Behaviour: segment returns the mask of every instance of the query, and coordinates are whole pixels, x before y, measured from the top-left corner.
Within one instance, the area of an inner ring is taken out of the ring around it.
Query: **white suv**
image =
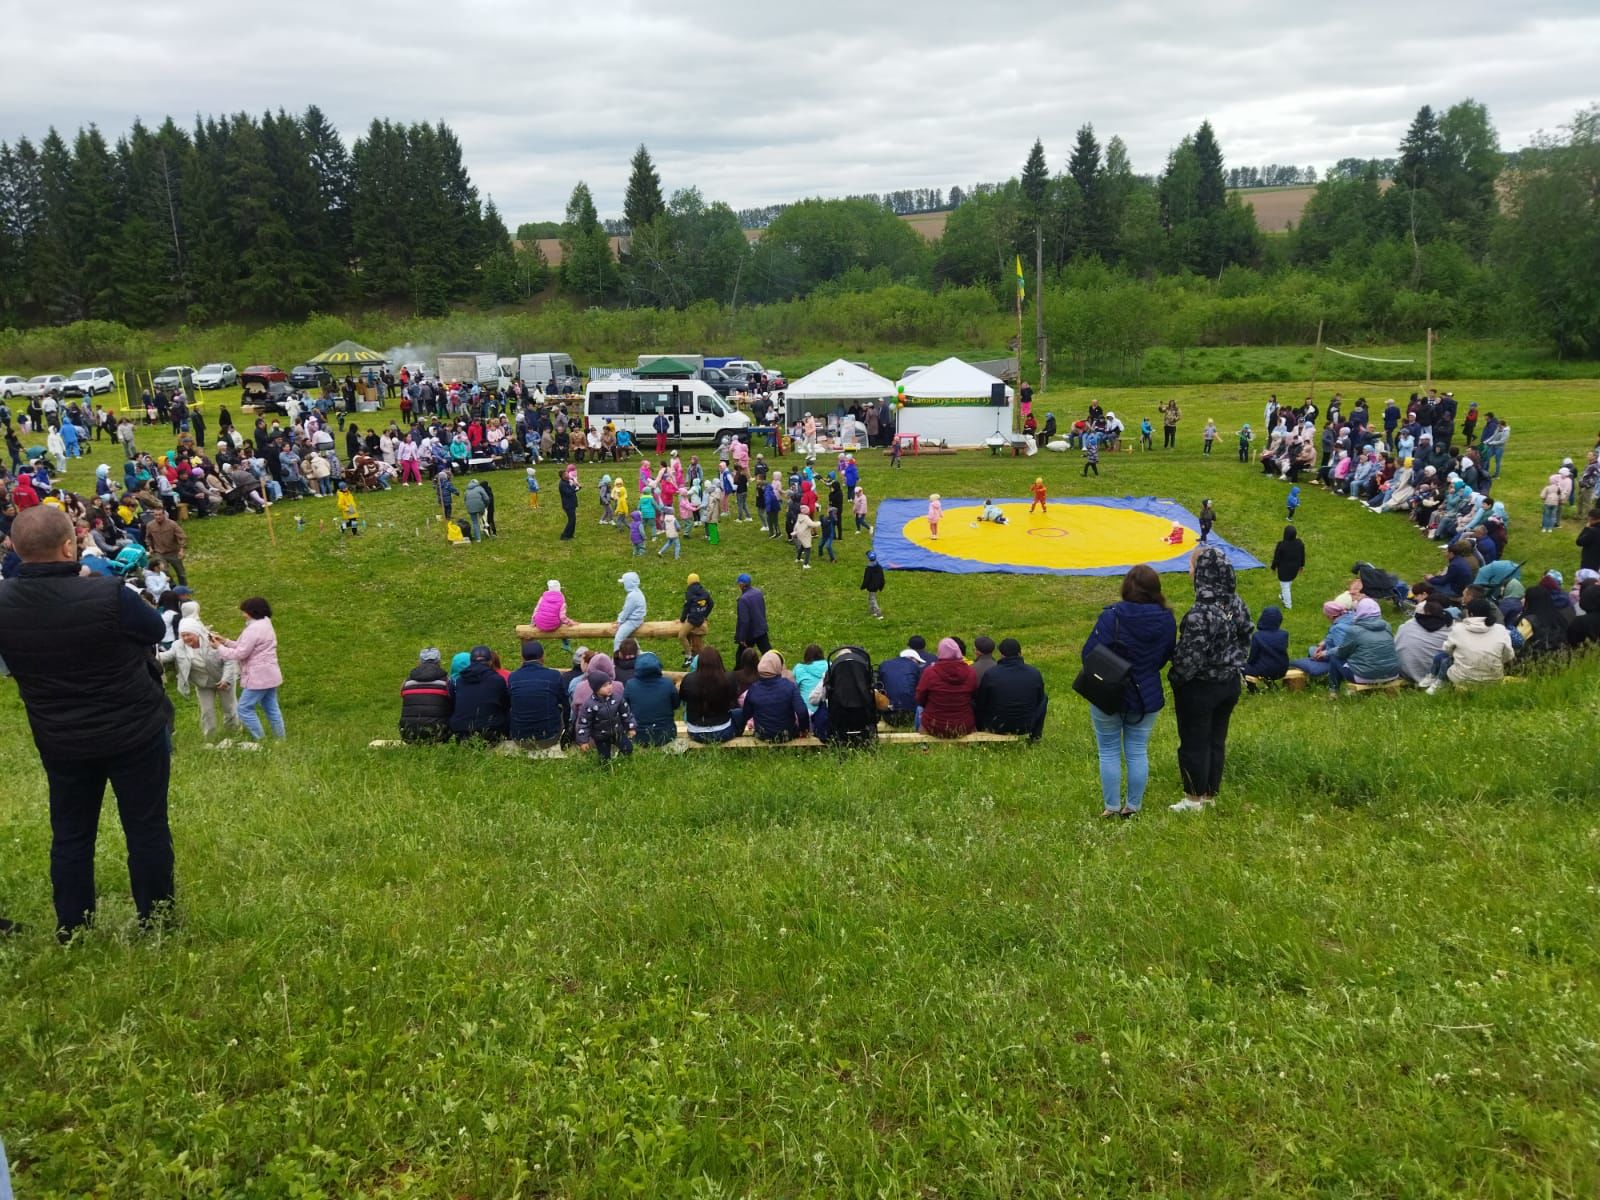
[[[67,379],[62,389],[64,396],[91,396],[113,392],[116,388],[115,375],[106,367],[96,367],[76,371]]]

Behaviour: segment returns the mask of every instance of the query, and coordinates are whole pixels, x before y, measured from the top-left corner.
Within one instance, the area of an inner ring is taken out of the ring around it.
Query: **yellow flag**
[[[1019,253],[1016,257],[1015,264],[1015,274],[1018,299],[1019,303],[1025,298],[1025,287],[1023,270]]]

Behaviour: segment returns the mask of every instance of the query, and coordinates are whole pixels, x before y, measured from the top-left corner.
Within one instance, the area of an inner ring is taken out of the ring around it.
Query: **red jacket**
[[[977,677],[971,666],[959,659],[937,660],[923,671],[916,688],[915,700],[923,708],[922,727],[924,732],[940,737],[955,737],[976,731],[974,697],[978,684]]]

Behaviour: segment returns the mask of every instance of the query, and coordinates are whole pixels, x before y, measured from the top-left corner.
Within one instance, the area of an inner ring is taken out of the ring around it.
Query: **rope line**
[[[1380,363],[1401,364],[1412,364],[1417,360],[1410,358],[1385,358],[1369,356],[1346,352],[1326,346],[1322,348],[1327,352],[1351,359]]]

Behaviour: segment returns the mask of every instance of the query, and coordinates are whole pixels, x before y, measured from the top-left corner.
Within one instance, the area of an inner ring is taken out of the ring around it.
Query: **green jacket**
[[[1334,651],[1335,657],[1347,663],[1359,679],[1371,681],[1384,681],[1396,678],[1401,671],[1391,631],[1380,616],[1367,616],[1353,620],[1344,639]]]

